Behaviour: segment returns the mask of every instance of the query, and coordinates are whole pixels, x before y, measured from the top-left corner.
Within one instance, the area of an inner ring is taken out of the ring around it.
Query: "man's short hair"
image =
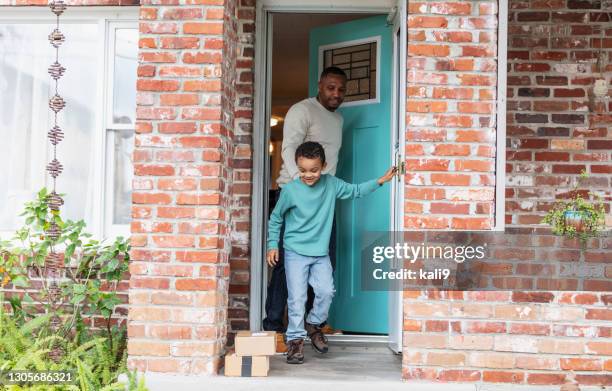
[[[322,72],[319,79],[321,80],[323,79],[329,75],[335,75],[343,77],[344,79],[348,79],[346,74],[341,68],[333,66],[332,66],[325,68]]]
[[[303,157],[309,159],[314,159],[319,158],[322,165],[326,162],[325,152],[323,147],[320,143],[316,142],[308,141],[310,142],[305,142],[298,146],[295,153],[295,160],[297,164],[298,158]]]

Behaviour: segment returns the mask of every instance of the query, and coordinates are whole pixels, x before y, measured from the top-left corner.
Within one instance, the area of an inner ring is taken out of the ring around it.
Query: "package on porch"
[[[269,356],[240,356],[233,352],[229,352],[225,357],[225,376],[238,377],[264,377],[268,375],[269,367]]]
[[[272,331],[252,332],[254,331],[240,331],[236,334],[235,341],[235,353],[240,356],[263,356],[274,355],[276,351],[276,333]]]

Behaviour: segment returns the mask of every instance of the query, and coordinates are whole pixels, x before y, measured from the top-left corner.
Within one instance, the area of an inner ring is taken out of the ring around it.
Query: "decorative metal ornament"
[[[48,37],[49,40],[54,47],[57,48],[63,43],[65,42],[65,37],[62,32],[58,29],[57,28],[52,31]]]
[[[64,202],[61,196],[54,191],[52,191],[47,197],[47,205],[48,203],[50,209],[54,211],[58,211],[60,208],[64,203]]]
[[[52,1],[49,5],[52,12],[59,17],[66,9],[67,7],[65,3],[61,0]]]
[[[48,137],[52,144],[55,146],[60,142],[62,141],[64,137],[64,133],[63,132],[59,126],[56,125],[48,131]]]
[[[47,237],[53,241],[55,241],[59,238],[61,234],[61,230],[59,226],[55,223],[54,222],[50,224],[50,226],[45,231]]]
[[[62,262],[61,256],[58,254],[54,252],[50,252],[46,257],[46,263],[47,267],[58,268],[61,266]]]
[[[58,80],[64,73],[66,69],[66,68],[56,61],[51,65],[50,66],[49,65],[48,72],[54,80]]]
[[[49,101],[49,107],[56,113],[62,110],[66,105],[66,103],[62,97],[57,94],[55,94]]]
[[[60,175],[63,170],[63,166],[57,159],[53,159],[47,166],[47,170],[51,176],[55,179],[56,178]]]
[[[56,180],[63,170],[63,166],[57,159],[57,144],[63,140],[64,134],[58,124],[58,114],[67,104],[58,92],[58,81],[67,69],[59,63],[59,48],[65,41],[65,37],[59,29],[60,25],[60,16],[67,8],[63,0],[52,0],[49,4],[51,10],[57,17],[56,27],[48,37],[51,44],[56,49],[56,61],[48,67],[48,73],[55,82],[55,94],[49,101],[49,107],[54,113],[54,125],[48,132],[47,136],[53,146],[53,160],[45,167],[53,179],[53,187],[46,200],[50,210],[57,212],[64,202],[56,191]],[[51,242],[51,249],[45,260],[46,276],[50,281],[48,290],[49,296],[49,301],[55,308],[62,305],[61,291],[57,281],[61,276],[62,261],[60,255],[55,252],[54,245],[61,235],[61,228],[53,221],[45,231],[45,238]],[[56,362],[59,362],[64,354],[62,347],[56,344],[49,350],[49,357]],[[58,330],[61,326],[61,319],[55,314],[51,319],[51,329]]]

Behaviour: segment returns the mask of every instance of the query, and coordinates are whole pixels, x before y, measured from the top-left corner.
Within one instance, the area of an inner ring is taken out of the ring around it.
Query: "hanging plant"
[[[557,203],[543,218],[542,222],[550,225],[554,234],[573,238],[578,237],[584,246],[588,238],[597,236],[605,227],[605,208],[600,196],[591,192],[588,194],[595,199],[595,202],[590,202],[586,200],[576,191],[578,184],[588,177],[588,174],[583,170],[577,183],[573,190],[575,194],[571,199]]]

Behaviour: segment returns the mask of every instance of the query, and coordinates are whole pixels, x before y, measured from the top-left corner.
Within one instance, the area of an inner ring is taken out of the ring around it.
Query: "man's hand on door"
[[[273,267],[277,264],[279,255],[278,250],[279,249],[269,249],[267,253],[267,262],[269,266]]]

